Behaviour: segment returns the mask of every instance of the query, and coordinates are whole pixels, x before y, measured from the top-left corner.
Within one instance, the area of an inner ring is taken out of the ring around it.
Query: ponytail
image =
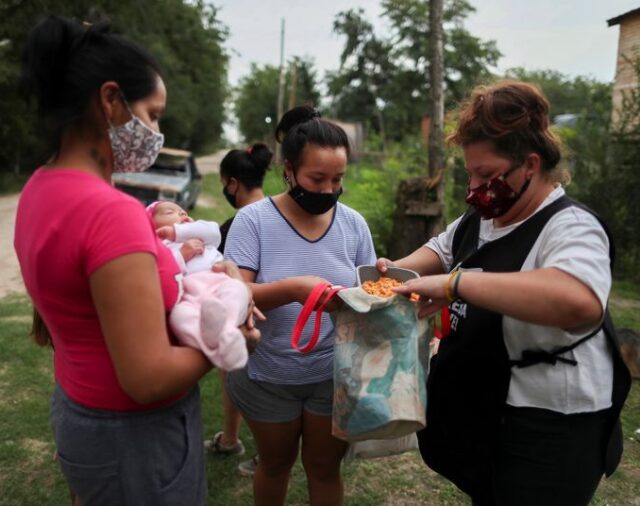
[[[309,143],[323,147],[339,148],[343,147],[348,157],[350,153],[350,146],[348,137],[345,131],[339,126],[321,118],[319,111],[312,106],[298,106],[284,114],[276,128],[276,140],[282,144],[282,154],[284,159],[289,161],[294,171],[300,166],[304,149]]]

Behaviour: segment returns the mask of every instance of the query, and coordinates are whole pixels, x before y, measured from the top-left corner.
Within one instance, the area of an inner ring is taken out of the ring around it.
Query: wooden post
[[[429,176],[434,177],[444,168],[444,139],[443,135],[444,121],[444,98],[443,89],[444,73],[443,50],[443,29],[442,25],[443,5],[443,0],[430,0],[430,14],[429,18],[430,30],[430,64],[429,68],[430,78],[431,104],[429,138]]]
[[[444,65],[443,0],[430,0],[429,24],[430,28],[430,72],[431,108],[431,117],[428,154],[429,158],[429,175],[433,181],[437,181],[436,190],[436,199],[442,210],[444,206],[444,173],[445,169],[444,140]],[[444,223],[442,214],[435,216],[428,219],[428,238],[443,231]]]

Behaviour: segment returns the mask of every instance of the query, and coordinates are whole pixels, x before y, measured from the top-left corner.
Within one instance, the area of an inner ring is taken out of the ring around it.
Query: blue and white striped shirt
[[[350,287],[356,284],[355,268],[359,265],[374,264],[376,259],[372,238],[367,224],[361,214],[338,202],[332,221],[325,234],[315,241],[310,241],[301,236],[279,211],[270,197],[240,209],[230,229],[225,248],[225,258],[234,262],[241,268],[256,272],[255,283],[266,283],[293,276],[312,275],[323,278],[335,285]],[[258,322],[257,326],[262,334],[262,339],[256,351],[249,359],[249,375],[251,379],[279,384],[304,384],[320,382],[332,378],[334,334],[332,322],[328,315],[323,315],[319,343],[310,353],[303,354],[291,348],[291,333],[302,307],[297,301],[265,312],[267,320]],[[314,315],[311,317],[301,337],[300,344],[306,344],[312,332]]]

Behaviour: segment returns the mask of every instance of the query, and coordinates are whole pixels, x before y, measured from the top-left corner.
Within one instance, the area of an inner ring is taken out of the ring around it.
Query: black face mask
[[[288,193],[293,199],[302,209],[310,214],[317,215],[323,214],[335,206],[339,198],[343,191],[342,186],[338,191],[330,193],[312,192],[305,189],[301,185],[297,184]]]
[[[224,187],[223,188],[223,194],[228,202],[233,208],[237,209],[236,195],[235,194],[231,194],[228,190],[228,185]]]

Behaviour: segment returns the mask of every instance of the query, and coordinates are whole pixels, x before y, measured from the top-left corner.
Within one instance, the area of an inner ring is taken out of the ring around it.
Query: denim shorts
[[[285,423],[301,418],[303,410],[318,416],[331,416],[333,400],[333,380],[328,380],[316,383],[297,385],[285,385],[253,380],[248,377],[247,367],[227,374],[227,391],[228,395],[244,416],[253,421],[268,423]]]
[[[89,506],[100,505],[204,505],[207,495],[199,390],[196,385],[186,396],[167,407],[141,412],[116,412],[90,409],[71,400],[57,384],[51,400],[51,423],[57,448],[59,464],[68,483],[83,505]]]

